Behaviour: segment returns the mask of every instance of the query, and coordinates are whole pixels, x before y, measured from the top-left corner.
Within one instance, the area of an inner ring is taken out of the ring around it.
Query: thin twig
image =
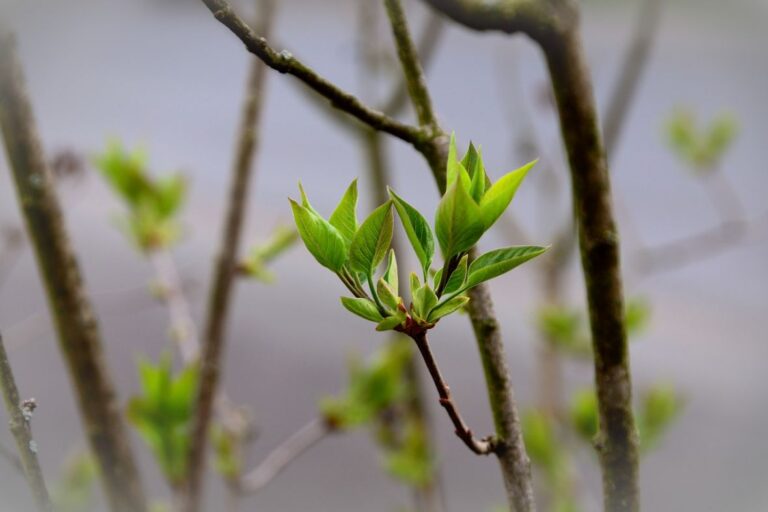
[[[449,387],[445,381],[434,358],[425,332],[420,332],[411,335],[417,346],[438,392],[440,405],[445,409],[455,428],[455,433],[473,453],[480,455],[486,455],[497,452],[498,445],[492,436],[480,439],[475,438],[471,430],[466,424],[452,398]]]
[[[643,275],[647,275],[672,270],[714,256],[727,250],[739,247],[739,243],[747,240],[752,236],[764,236],[768,230],[768,211],[761,216],[753,219],[746,219],[723,223],[707,230],[654,247],[641,249],[634,255],[635,265],[638,272]]]
[[[225,0],[202,0],[217,19],[228,28],[245,44],[246,48],[268,66],[276,71],[296,77],[329,101],[337,108],[348,113],[374,128],[388,133],[416,146],[422,144],[425,137],[421,129],[394,120],[385,114],[366,105],[355,96],[343,90],[324,78],[286,51],[278,52],[271,47],[264,36],[257,36],[235,12]]]
[[[40,465],[37,455],[37,446],[32,436],[30,421],[36,405],[34,400],[21,401],[14,377],[1,335],[0,336],[0,385],[9,419],[9,427],[15,439],[23,470],[34,497],[37,507],[41,511],[47,512],[52,510],[52,506]]]
[[[192,316],[191,309],[182,288],[181,280],[171,254],[165,249],[152,250],[147,255],[154,269],[161,297],[168,307],[171,325],[171,337],[177,346],[183,361],[187,364],[193,363],[198,359],[200,350],[197,328]]]
[[[242,477],[240,483],[239,492],[246,494],[255,493],[262,489],[293,461],[334,431],[322,418],[315,418],[297,431],[271,452],[264,459],[258,466]]]
[[[63,215],[57,199],[52,176],[44,155],[24,83],[21,67],[15,54],[15,43],[12,35],[4,33],[0,35],[0,124],[21,210],[26,222],[27,232],[35,251],[42,279],[46,287],[50,311],[55,321],[60,344],[77,397],[79,407],[92,450],[99,462],[100,473],[111,508],[114,512],[142,512],[147,509],[143,490],[131,450],[113,384],[105,362],[98,327],[80,275],[79,267],[65,228]]]
[[[261,115],[267,70],[265,66],[255,60],[251,65],[239,134],[234,161],[221,242],[214,264],[212,284],[209,296],[200,365],[200,376],[192,426],[192,438],[188,455],[187,476],[183,509],[188,512],[195,512],[200,509],[207,443],[207,436],[219,383],[225,342],[226,325],[229,314],[233,285],[235,281],[243,220],[245,216],[252,171],[258,140],[258,126]],[[274,0],[265,0],[263,4],[261,33],[270,34],[275,4]],[[246,27],[223,2],[209,1],[207,5],[224,8],[241,26]],[[265,40],[260,38],[260,44],[266,45]],[[263,55],[273,55],[270,50]],[[253,36],[248,28],[248,35]],[[256,53],[263,60],[263,56]]]

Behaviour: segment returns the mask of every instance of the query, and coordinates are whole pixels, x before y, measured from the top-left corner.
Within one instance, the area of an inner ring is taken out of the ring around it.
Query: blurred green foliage
[[[717,166],[721,159],[732,143],[738,133],[738,125],[735,118],[731,114],[725,113],[718,115],[707,127],[698,126],[695,113],[687,109],[678,109],[668,118],[665,128],[668,143],[677,156],[697,174],[706,174],[712,172]]]
[[[141,151],[128,152],[117,142],[112,142],[104,153],[95,158],[96,165],[109,186],[124,202],[128,210],[128,215],[119,222],[134,244],[142,251],[149,251],[169,246],[179,238],[180,228],[176,218],[185,199],[186,191],[186,182],[182,175],[178,174],[156,179],[150,176],[147,166],[147,155]]]
[[[267,283],[273,282],[274,276],[272,272],[267,268],[267,264],[290,248],[299,240],[298,233],[295,229],[281,226],[276,229],[268,240],[262,244],[254,246],[240,266],[240,269],[243,274],[254,279]]]
[[[98,467],[95,460],[88,451],[83,450],[75,453],[68,458],[64,465],[59,478],[51,488],[51,499],[57,512],[82,512],[91,508],[97,482],[98,472]]]
[[[152,451],[171,487],[180,484],[185,474],[186,456],[190,440],[190,426],[192,418],[192,409],[198,377],[197,366],[188,366],[174,376],[170,355],[161,357],[157,365],[146,359],[139,360],[138,365],[141,389],[141,395],[131,398],[128,407],[128,418]]]

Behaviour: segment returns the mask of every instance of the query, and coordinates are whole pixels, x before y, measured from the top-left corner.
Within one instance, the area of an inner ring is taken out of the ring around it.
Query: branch
[[[639,82],[647,63],[660,22],[662,0],[641,0],[640,10],[631,42],[623,59],[617,82],[610,96],[603,125],[605,144],[605,151],[609,160],[612,158],[621,135],[628,112],[634,100]]]
[[[768,226],[768,211],[760,217],[750,220],[745,219],[725,222],[717,226],[683,238],[654,247],[639,250],[635,256],[637,269],[641,274],[646,275],[671,270],[707,258],[736,247],[752,235],[764,235]]]
[[[427,4],[451,19],[467,28],[479,31],[498,31],[508,34],[522,32],[534,38],[548,29],[549,21],[546,16],[547,4],[552,0],[500,0],[494,1],[472,0],[422,0]]]
[[[198,359],[200,350],[197,329],[191,313],[191,309],[182,288],[181,280],[174,262],[169,252],[165,249],[150,250],[147,255],[154,269],[157,281],[161,288],[160,292],[162,300],[167,304],[171,326],[171,336],[178,348],[182,361],[186,364],[194,363]]]
[[[316,418],[296,432],[269,454],[258,466],[242,477],[238,491],[244,494],[249,494],[258,492],[270,482],[293,461],[334,431],[328,423],[319,418]]]
[[[623,290],[619,258],[619,239],[612,210],[609,174],[599,131],[591,84],[577,28],[573,27],[543,46],[557,102],[563,139],[568,153],[582,264],[586,285],[594,358],[600,429],[597,443],[602,472],[605,510],[612,512],[639,510],[638,457],[638,442],[632,407],[629,355],[623,315]]]
[[[475,439],[472,432],[466,424],[452,398],[449,387],[443,378],[432,353],[425,332],[420,331],[415,333],[408,333],[415,342],[421,354],[438,392],[440,405],[445,409],[455,428],[455,433],[473,453],[480,455],[487,455],[491,453],[495,453],[500,446],[492,436],[481,439]]]
[[[184,500],[182,510],[192,512],[199,510],[201,506],[202,487],[209,427],[217,392],[226,337],[225,333],[226,323],[229,314],[232,290],[236,275],[242,227],[248,198],[248,193],[258,140],[258,129],[262,108],[266,75],[266,67],[254,59],[251,64],[241,123],[234,161],[221,242],[214,265],[212,283],[209,297],[200,364],[200,375],[192,425],[192,437],[189,448]],[[262,32],[269,35],[275,5],[274,0],[265,0],[262,15]],[[207,2],[212,5],[219,2]],[[239,18],[233,17],[240,23]]]
[[[0,336],[0,385],[9,419],[9,427],[15,439],[20,457],[20,462],[36,503],[38,510],[45,512],[52,511],[52,506],[40,465],[37,455],[37,446],[32,437],[30,421],[36,405],[33,399],[20,401],[19,394],[1,335]]]
[[[46,288],[50,310],[55,322],[61,349],[68,366],[68,372],[75,388],[79,407],[92,450],[98,459],[106,494],[112,510],[116,512],[143,512],[146,508],[143,490],[130,447],[114,389],[104,358],[100,335],[91,305],[86,296],[78,265],[65,228],[63,216],[56,196],[52,177],[44,157],[18,60],[12,34],[0,34],[0,124],[21,210],[25,220],[29,238],[34,248],[42,278]]]
[[[272,48],[264,37],[258,37],[236,13],[225,0],[202,0],[217,19],[228,28],[245,44],[246,48],[268,66],[276,71],[296,77],[319,94],[329,100],[334,107],[351,115],[375,129],[386,132],[415,146],[419,146],[424,140],[424,133],[418,128],[401,123],[366,105],[353,95],[339,88],[294,57],[286,51],[278,52]]]

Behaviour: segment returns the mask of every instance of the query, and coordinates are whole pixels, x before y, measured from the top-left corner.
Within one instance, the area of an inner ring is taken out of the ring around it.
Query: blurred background
[[[663,2],[648,58],[611,159],[623,253],[626,294],[643,302],[649,319],[631,344],[632,370],[637,395],[661,383],[673,389],[681,405],[675,419],[641,463],[643,508],[655,511],[768,511],[768,400],[768,339],[765,328],[768,299],[768,224],[766,218],[768,91],[768,4],[763,0],[733,1],[681,0]],[[41,134],[49,156],[71,155],[75,175],[59,180],[59,193],[89,292],[94,301],[121,400],[127,401],[139,388],[135,362],[141,353],[153,359],[169,348],[167,312],[148,292],[154,271],[114,224],[123,207],[89,162],[112,139],[146,150],[153,173],[184,172],[190,189],[181,217],[182,237],[172,251],[197,320],[202,321],[213,254],[218,242],[249,58],[241,44],[199,2],[172,0],[33,2],[0,0],[0,21],[13,27]],[[317,400],[345,388],[348,353],[371,354],[387,339],[338,306],[341,284],[298,245],[270,264],[275,282],[239,281],[229,328],[224,384],[230,398],[251,408],[260,434],[249,451],[249,467],[317,414]],[[474,33],[447,21],[428,68],[428,81],[442,126],[456,132],[461,148],[471,140],[481,144],[488,172],[493,179],[537,156],[543,160],[520,189],[507,219],[480,243],[484,250],[517,243],[550,244],[569,207],[567,175],[541,53],[527,38]],[[270,72],[244,243],[249,247],[267,238],[276,226],[292,224],[286,197],[296,197],[300,178],[318,211],[329,215],[347,183],[360,177],[362,213],[373,207],[372,184],[359,140],[312,101],[294,79]],[[5,158],[0,160],[0,324],[23,396],[34,396],[39,405],[33,424],[43,468],[52,481],[85,440],[31,251],[17,230],[23,227]],[[376,8],[374,23],[361,32],[359,2],[336,0],[279,1],[273,46],[287,49],[334,82],[378,105],[399,77],[384,13]],[[385,474],[368,430],[360,429],[323,439],[258,494],[244,499],[242,510],[394,511],[410,507],[409,489]],[[522,409],[535,407],[540,389],[542,270],[531,264],[491,283],[515,390]],[[489,511],[505,502],[496,462],[473,455],[456,439],[430,385],[427,389],[447,510]],[[640,0],[613,2],[583,1],[583,33],[600,111],[605,111],[643,7]],[[468,320],[460,315],[447,319],[432,333],[433,347],[456,399],[476,434],[493,430],[481,367]],[[432,213],[439,198],[423,158],[400,141],[385,139],[395,188],[419,209]],[[718,123],[727,125],[733,140],[705,163],[688,156],[671,131],[705,129]],[[576,442],[573,457],[582,510],[601,509],[598,466],[587,444]],[[30,505],[27,487],[11,465],[0,459],[0,493],[3,510],[26,510]],[[559,362],[565,396],[591,385],[592,368],[588,360],[563,356]],[[163,479],[145,445],[133,434],[145,484],[159,500],[168,495]],[[572,259],[564,279],[563,302],[573,311],[583,310],[584,296],[579,265]],[[429,14],[421,2],[407,2],[413,33],[420,34]],[[208,478],[208,510],[217,510],[225,490],[213,474]],[[715,234],[703,246],[684,241],[702,234]],[[516,240],[512,222],[523,227],[529,240]],[[682,239],[686,250],[655,251]],[[243,0],[237,7],[250,16],[253,2]],[[9,432],[1,432],[0,444],[13,446]],[[367,61],[363,47],[373,50],[376,62]]]

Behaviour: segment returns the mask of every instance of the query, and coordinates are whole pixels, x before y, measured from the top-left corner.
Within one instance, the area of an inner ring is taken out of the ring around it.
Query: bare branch
[[[476,439],[471,430],[466,424],[452,398],[449,387],[443,378],[429,345],[426,334],[422,329],[409,334],[415,342],[420,352],[438,392],[440,405],[445,409],[455,428],[455,433],[473,453],[480,455],[487,455],[495,452],[500,446],[492,436],[481,439]]]
[[[16,441],[20,462],[36,503],[38,510],[45,512],[52,511],[52,506],[40,465],[37,455],[37,445],[33,439],[30,425],[32,414],[36,406],[34,399],[21,401],[14,377],[1,335],[0,336],[0,385],[9,419],[9,427]]]
[[[366,105],[353,95],[339,88],[294,57],[287,51],[277,52],[268,43],[266,38],[257,36],[235,12],[225,0],[202,0],[217,19],[226,26],[245,44],[246,48],[268,66],[276,71],[296,77],[319,94],[329,100],[334,107],[351,115],[375,129],[386,132],[415,146],[422,144],[425,138],[422,131],[418,128],[401,123]]]
[[[200,510],[208,433],[211,417],[216,400],[226,337],[225,333],[233,286],[236,278],[242,226],[247,204],[249,187],[258,140],[258,129],[262,108],[267,69],[258,60],[252,60],[234,161],[221,242],[214,264],[212,284],[208,301],[207,313],[200,364],[200,377],[195,405],[187,469],[188,473],[182,510],[193,512]],[[262,12],[262,33],[270,34],[275,4],[274,0],[264,0]],[[243,24],[235,17],[238,23]]]
[[[172,340],[176,343],[182,359],[187,365],[198,360],[200,350],[199,339],[196,326],[193,319],[190,307],[182,288],[182,284],[176,266],[170,253],[166,249],[150,250],[147,255],[154,269],[162,300],[167,304],[170,318]]]
[[[768,227],[768,211],[761,216],[750,220],[745,219],[734,221],[728,221],[707,230],[654,247],[638,250],[634,257],[637,270],[641,275],[648,275],[660,272],[672,270],[719,254],[728,250],[739,247],[741,243],[755,237],[764,237]]]
[[[130,447],[114,389],[104,358],[100,335],[90,302],[87,298],[76,259],[68,238],[50,170],[45,160],[24,83],[21,67],[16,57],[13,35],[2,33],[0,37],[0,123],[22,213],[25,219],[28,235],[34,248],[43,281],[46,286],[50,310],[55,322],[60,344],[76,393],[80,411],[92,449],[98,460],[107,497],[113,512],[143,512],[146,508],[143,490]]]
[[[623,60],[618,76],[618,80],[611,93],[603,124],[606,154],[608,159],[612,159],[614,153],[622,132],[628,112],[636,95],[636,91],[642,74],[645,69],[658,29],[661,16],[662,0],[641,0],[640,10],[634,30],[632,39]]]
[[[316,418],[297,431],[268,455],[259,465],[244,476],[240,483],[239,492],[246,494],[256,493],[269,483],[293,461],[334,431],[322,418]]]

